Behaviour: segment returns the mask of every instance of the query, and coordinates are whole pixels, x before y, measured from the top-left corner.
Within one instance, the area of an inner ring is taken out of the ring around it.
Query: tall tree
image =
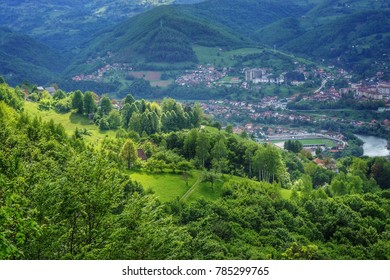
[[[134,164],[137,158],[137,155],[136,146],[132,139],[128,139],[123,146],[122,150],[121,151],[121,155],[122,159],[126,162],[128,170],[129,169],[130,169],[132,165],[133,164]]]
[[[226,146],[225,140],[222,136],[215,144],[211,152],[213,159],[212,164],[213,162],[213,167],[216,168],[219,173],[226,171],[228,164],[227,156],[228,154],[228,150]]]
[[[108,115],[111,111],[113,108],[111,100],[108,96],[103,96],[102,100],[101,101],[101,111],[102,115]]]
[[[136,101],[132,94],[127,94],[124,101],[125,104],[129,104],[130,105]]]
[[[205,167],[206,160],[209,158],[210,154],[209,152],[210,148],[211,147],[209,138],[207,134],[203,132],[201,133],[200,133],[197,139],[196,146],[196,156],[202,167]]]
[[[77,110],[78,113],[82,114],[84,109],[84,99],[83,94],[80,90],[76,90],[73,94],[72,99],[72,108]]]
[[[141,120],[141,114],[137,112],[133,113],[129,121],[129,129],[134,131],[140,134],[142,133]]]
[[[120,127],[122,121],[121,120],[121,116],[118,110],[112,110],[109,114],[107,121],[108,121],[110,129],[116,129]]]
[[[84,93],[84,105],[85,113],[89,115],[95,113],[97,106],[96,102],[94,98],[94,94],[92,92],[88,91]]]
[[[191,129],[189,133],[186,136],[184,140],[184,145],[183,149],[184,155],[187,159],[191,159],[195,157],[196,153],[196,147],[197,139],[199,134],[198,129],[194,129],[196,128],[192,129]]]
[[[283,171],[282,168],[284,165],[282,161],[281,155],[277,148],[270,145],[263,147],[261,145],[254,155],[254,166],[258,173],[258,180],[261,181],[273,182],[281,173]]]

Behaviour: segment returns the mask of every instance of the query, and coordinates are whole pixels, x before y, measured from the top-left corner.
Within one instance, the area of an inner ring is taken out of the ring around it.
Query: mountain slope
[[[187,13],[183,13],[182,6],[162,6],[154,9],[141,15],[136,16],[117,26],[99,34],[84,46],[84,50],[80,55],[77,64],[97,56],[107,56],[107,52],[112,54],[110,59],[112,62],[133,63],[163,63],[194,62],[198,61],[192,48],[193,45],[197,45],[214,47],[237,48],[251,44],[248,40],[241,38],[227,29],[203,20],[198,19]]]
[[[107,26],[116,24],[130,17],[160,5],[172,4],[176,0],[97,0],[93,1],[85,0],[53,0],[49,1],[39,0],[2,0],[0,3],[0,26],[7,27],[22,33],[28,34],[37,39],[54,48],[62,51],[67,50],[72,50],[87,38]],[[179,2],[184,4],[198,2],[191,0],[182,0]]]
[[[191,9],[191,13],[196,14],[197,17],[201,17],[211,21],[217,22],[234,30],[242,34],[249,35],[260,28],[279,20],[288,17],[300,17],[310,10],[314,5],[306,1],[294,0],[287,0],[283,1],[273,0],[211,0],[189,7],[184,7],[187,9]]]
[[[367,70],[376,71],[372,65],[379,62],[390,63],[386,55],[389,56],[390,44],[390,11],[369,11],[361,13],[355,13],[351,15],[345,16],[311,30],[303,32],[298,23],[293,30],[298,35],[285,42],[283,37],[280,41],[275,37],[271,38],[268,42],[263,41],[264,43],[280,45],[283,50],[291,52],[298,55],[325,59],[338,62],[362,74]],[[265,31],[263,29],[262,38],[267,39]],[[271,32],[276,29],[271,27],[267,32]]]
[[[16,33],[4,28],[0,28],[0,75],[3,75],[10,84],[18,83],[26,79],[38,83],[45,84],[54,80],[57,76],[57,74],[63,70],[64,60],[57,52],[26,35]]]

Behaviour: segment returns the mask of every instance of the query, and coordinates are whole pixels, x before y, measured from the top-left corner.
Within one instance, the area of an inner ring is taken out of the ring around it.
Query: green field
[[[150,82],[151,86],[156,87],[166,87],[173,83],[175,81],[172,79],[166,80],[162,80],[161,76],[163,72],[159,71],[129,71],[128,75],[134,78],[140,79],[142,78]]]
[[[31,116],[39,116],[44,121],[50,121],[52,118],[55,123],[59,123],[63,125],[67,134],[71,135],[75,132],[76,128],[81,129],[87,129],[91,134],[91,136],[85,136],[86,143],[96,144],[100,143],[106,136],[115,137],[116,132],[111,130],[102,132],[88,117],[73,113],[60,114],[52,110],[39,110],[38,103],[29,102],[25,102],[24,107],[25,112]]]
[[[192,202],[198,199],[215,200],[221,197],[223,183],[233,179],[236,180],[247,180],[247,179],[224,174],[219,181],[215,182],[213,188],[210,182],[202,182],[201,179],[202,174],[201,171],[196,170],[192,171],[188,181],[188,185],[181,174],[163,173],[130,172],[130,177],[134,180],[142,184],[142,185],[146,191],[150,190],[158,197],[161,202],[168,202],[177,199],[177,198],[184,202]],[[290,197],[289,190],[285,190],[287,200]]]
[[[132,171],[130,177],[137,182],[141,183],[145,190],[152,190],[160,200],[162,202],[171,201],[177,198],[181,198],[187,191],[196,181],[198,177],[196,172],[191,174],[187,186],[186,182],[181,174],[162,173],[154,174],[144,172],[140,172],[134,173]]]
[[[324,145],[329,148],[330,148],[336,145],[335,144],[334,141],[324,138],[320,138],[322,139],[308,139],[298,140],[304,145]]]
[[[220,182],[216,182],[212,188],[209,182],[201,182],[202,173],[196,170],[191,172],[188,182],[188,186],[184,178],[181,174],[163,173],[132,172],[130,172],[130,177],[134,180],[142,184],[142,185],[146,191],[151,190],[158,197],[161,202],[167,202],[178,198],[183,201],[190,202],[200,198],[204,198],[208,200],[215,200],[221,196],[221,189],[224,182],[228,180],[228,177],[223,178]]]
[[[332,140],[324,138],[321,138],[317,139],[296,139],[299,141],[304,145],[324,145],[328,148],[334,147],[336,144]],[[284,140],[273,140],[272,143],[276,144],[281,147],[283,147]]]
[[[287,189],[281,189],[280,192],[283,199],[288,199],[286,200],[290,199],[292,191]]]

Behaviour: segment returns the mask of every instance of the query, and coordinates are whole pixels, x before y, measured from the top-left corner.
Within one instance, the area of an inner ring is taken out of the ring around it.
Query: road
[[[322,81],[320,88],[319,88],[315,91],[313,92],[316,93],[317,93],[321,91],[322,89],[326,84],[328,80],[326,79]]]

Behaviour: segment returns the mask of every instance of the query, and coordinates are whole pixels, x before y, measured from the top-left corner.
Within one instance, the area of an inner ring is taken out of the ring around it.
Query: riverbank
[[[373,136],[360,135],[356,134],[354,135],[364,142],[363,146],[364,154],[365,156],[374,157],[378,156],[382,157],[386,157],[390,156],[390,150],[388,150],[388,143],[386,139]]]

